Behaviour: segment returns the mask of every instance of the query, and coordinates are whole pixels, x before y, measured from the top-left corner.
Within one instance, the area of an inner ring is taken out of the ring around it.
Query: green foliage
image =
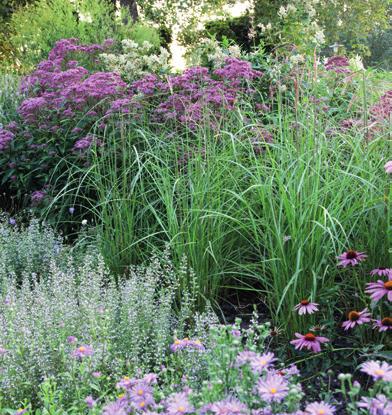
[[[158,31],[154,27],[141,23],[135,23],[129,30],[129,39],[131,39],[137,43],[141,46],[145,42],[149,42],[155,49],[159,49],[160,44],[161,42],[160,37]]]

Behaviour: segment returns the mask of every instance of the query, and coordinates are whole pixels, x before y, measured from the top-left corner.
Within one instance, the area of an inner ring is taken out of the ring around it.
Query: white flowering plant
[[[171,69],[170,62],[170,54],[167,49],[161,47],[157,50],[156,46],[146,40],[141,44],[129,39],[124,39],[121,43],[121,51],[118,53],[109,53],[101,54],[100,56],[107,70],[119,73],[125,81],[131,82],[141,78],[147,74],[164,74],[169,73]]]

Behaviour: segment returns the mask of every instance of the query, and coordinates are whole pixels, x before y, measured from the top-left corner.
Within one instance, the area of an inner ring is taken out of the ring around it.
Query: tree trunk
[[[128,9],[132,18],[133,22],[135,22],[137,21],[139,16],[138,11],[137,4],[136,0],[120,0],[120,5],[123,7],[129,8]],[[116,0],[114,0],[113,1],[116,5]],[[128,23],[126,22],[125,22],[123,23]]]

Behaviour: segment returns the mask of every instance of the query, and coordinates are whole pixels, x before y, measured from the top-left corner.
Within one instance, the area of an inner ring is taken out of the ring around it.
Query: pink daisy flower
[[[367,308],[366,308],[360,312],[356,311],[350,311],[348,314],[348,320],[342,323],[342,326],[346,331],[353,328],[357,325],[361,325],[365,323],[367,323],[371,321],[371,314],[369,313]]]
[[[312,415],[333,415],[336,409],[332,406],[322,401],[320,402],[315,402],[310,404],[306,406],[305,411],[305,413]]]
[[[353,250],[348,250],[336,258],[339,260],[338,266],[345,267],[350,266],[354,266],[358,264],[366,258],[367,256],[364,252],[360,252]]]
[[[288,383],[286,379],[276,374],[268,373],[265,379],[259,379],[257,386],[257,390],[260,396],[264,401],[268,402],[272,402],[274,401],[279,402],[283,400],[287,396],[289,388],[288,387]]]
[[[321,344],[324,343],[329,342],[329,339],[325,337],[317,336],[312,333],[308,333],[304,335],[303,335],[299,333],[295,333],[295,336],[298,338],[291,341],[290,340],[290,344],[294,345],[296,349],[301,350],[304,348],[308,350],[310,350],[314,352],[320,352],[321,350]]]
[[[375,320],[373,328],[378,328],[380,332],[391,330],[392,330],[392,317],[386,317],[380,320]]]
[[[391,174],[392,172],[392,160],[391,160],[387,162],[386,163],[384,166],[385,171],[387,174]]]
[[[267,369],[276,359],[274,356],[274,353],[269,352],[261,355],[257,355],[253,358],[250,361],[250,365],[254,373],[262,373],[262,371]]]
[[[299,316],[300,315],[307,314],[312,314],[317,311],[318,311],[318,304],[316,303],[310,302],[310,301],[306,299],[302,299],[299,304],[297,304],[294,308],[295,311],[298,311]]]
[[[387,297],[388,301],[392,301],[392,275],[388,275],[388,281],[386,282],[379,280],[376,282],[367,283],[367,287],[365,290],[366,293],[370,294],[371,299],[376,302],[378,302],[385,294]]]
[[[374,269],[370,272],[370,275],[375,276],[373,275],[382,276],[387,276],[392,275],[392,269],[390,268],[379,267]]]
[[[93,348],[89,345],[83,345],[79,347],[72,352],[72,356],[75,358],[80,358],[89,357],[93,355],[94,353]]]
[[[370,362],[366,362],[361,365],[361,371],[371,376],[372,376],[375,381],[380,380],[380,379],[386,381],[392,381],[392,366],[391,366],[386,362],[372,361],[368,361]]]

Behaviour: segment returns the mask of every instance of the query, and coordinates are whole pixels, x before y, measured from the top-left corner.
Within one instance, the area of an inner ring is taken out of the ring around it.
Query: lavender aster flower
[[[167,415],[180,415],[194,412],[195,408],[189,403],[188,396],[186,393],[182,392],[173,394],[167,399],[166,404]]]
[[[237,399],[233,397],[228,397],[228,398],[214,403],[210,405],[209,411],[213,412],[216,415],[238,415],[247,414],[248,410],[247,406]]]
[[[254,373],[261,373],[265,370],[269,368],[274,361],[276,361],[276,358],[274,357],[274,353],[268,352],[260,356],[258,354],[250,360],[250,365]]]
[[[237,368],[244,365],[250,363],[252,359],[256,358],[258,355],[258,354],[252,351],[242,351],[237,355],[235,363]]]
[[[78,339],[74,336],[68,336],[67,338],[67,342],[70,344],[74,344],[77,340]]]
[[[375,398],[362,397],[361,401],[356,404],[360,408],[364,408],[369,410],[369,415],[392,415],[392,400],[388,399],[384,394],[378,394]]]
[[[315,402],[310,404],[306,406],[305,411],[306,414],[315,415],[333,415],[335,412],[335,408],[331,405],[328,404],[322,401],[323,402]]]
[[[265,379],[259,379],[257,386],[257,391],[261,398],[262,399],[267,402],[279,402],[283,400],[287,396],[289,388],[288,387],[288,382],[281,376],[272,373],[268,373]]]
[[[93,348],[89,345],[83,345],[79,347],[72,352],[72,357],[81,359],[85,357],[89,357],[93,355],[94,353]]]
[[[361,371],[371,376],[372,376],[375,381],[379,380],[388,381],[392,381],[392,366],[391,366],[386,362],[372,361],[368,361],[370,362],[366,362],[361,365]]]

